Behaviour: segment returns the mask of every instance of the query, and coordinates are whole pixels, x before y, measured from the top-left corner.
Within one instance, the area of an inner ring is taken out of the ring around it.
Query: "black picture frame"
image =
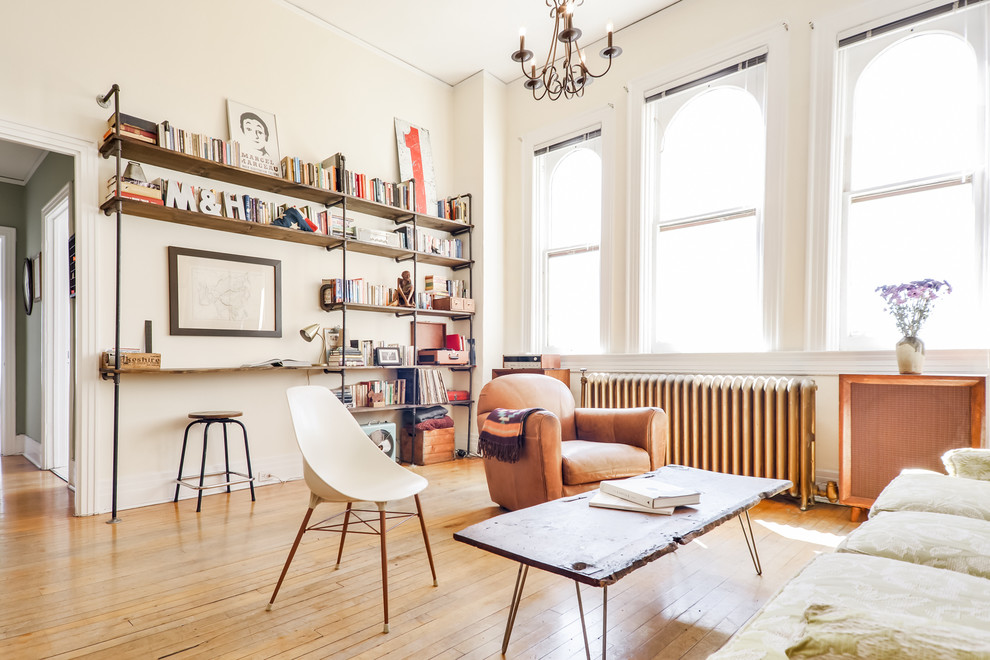
[[[33,277],[34,268],[33,267],[33,260],[29,257],[25,257],[23,264],[23,282],[22,291],[24,308],[27,315],[32,315],[34,298],[33,293],[34,288]]]
[[[378,347],[374,349],[374,359],[376,366],[401,366],[402,362],[398,348],[392,347]]]
[[[277,260],[169,246],[168,250],[170,335],[248,337],[281,337],[281,262]]]

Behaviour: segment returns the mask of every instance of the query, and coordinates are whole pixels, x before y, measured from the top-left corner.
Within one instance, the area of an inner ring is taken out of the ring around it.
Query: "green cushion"
[[[809,622],[804,615],[809,606],[831,606],[837,611],[870,612],[881,622],[885,620],[902,627],[905,617],[914,617],[925,622],[925,629],[957,627],[960,635],[970,640],[984,640],[988,634],[987,614],[990,610],[990,584],[986,579],[955,572],[885,558],[848,553],[820,554],[781,589],[762,610],[719,651],[708,660],[736,660],[786,658],[786,650],[799,644],[808,636]],[[908,655],[899,657],[915,659],[925,656]]]
[[[928,512],[901,511],[880,513],[854,531],[837,547],[836,551],[884,557],[950,570],[990,579],[990,521]]]
[[[990,481],[981,481],[973,479],[965,479],[922,470],[905,470],[886,486],[878,496],[870,510],[870,518],[884,511],[924,511],[949,514],[986,520],[990,520]]]
[[[990,449],[962,448],[948,451],[941,458],[949,475],[972,479],[990,481]]]
[[[925,618],[891,613],[840,608],[832,605],[811,605],[803,612],[806,623],[804,638],[785,650],[788,658],[868,658],[874,660],[928,659],[933,660],[976,660],[990,658],[990,633],[945,623],[931,625],[931,621]]]

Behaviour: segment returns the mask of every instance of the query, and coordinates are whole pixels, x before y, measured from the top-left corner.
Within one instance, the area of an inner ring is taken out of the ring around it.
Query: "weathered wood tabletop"
[[[672,515],[655,514],[591,507],[588,503],[594,491],[507,513],[469,527],[454,534],[455,539],[498,555],[596,587],[612,584],[630,572],[666,554],[747,510],[763,499],[777,494],[791,487],[790,481],[723,474],[676,465],[669,465],[650,473],[670,484],[696,489],[701,493],[701,504],[689,507],[678,507]]]

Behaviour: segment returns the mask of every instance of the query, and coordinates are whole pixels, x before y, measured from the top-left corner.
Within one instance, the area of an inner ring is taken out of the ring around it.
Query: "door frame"
[[[2,363],[0,381],[0,414],[3,418],[0,422],[0,454],[7,455],[22,453],[24,448],[18,445],[16,433],[16,322],[16,302],[20,299],[16,294],[16,229],[12,227],[0,227],[0,250],[2,250],[2,272],[0,272],[0,293],[2,300],[0,338],[2,342],[0,359]]]
[[[72,201],[72,214],[75,221],[76,249],[76,280],[77,284],[74,351],[76,365],[74,395],[75,403],[73,438],[76,449],[74,515],[92,515],[109,510],[111,448],[108,441],[99,441],[110,436],[112,420],[110,415],[97,413],[112,409],[112,391],[104,385],[95,366],[98,362],[100,330],[109,327],[107,321],[99,319],[101,292],[108,286],[107,271],[112,277],[112,270],[102,265],[98,247],[105,234],[113,235],[112,225],[108,231],[101,230],[99,208],[99,152],[95,141],[0,119],[0,139],[28,145],[73,157],[74,194]],[[80,363],[91,367],[86,369],[78,369]],[[112,286],[109,297],[113,301]]]
[[[73,189],[70,181],[43,208],[41,214],[42,262],[41,266],[42,316],[42,469],[65,467],[69,484],[74,482],[70,467],[71,448],[66,451],[64,466],[56,464],[57,443],[66,437],[70,448],[72,444],[70,418],[71,411],[70,390],[71,369],[69,365],[71,336],[68,291],[68,239],[70,232]],[[56,226],[59,216],[55,214],[61,206],[65,206],[65,221]]]

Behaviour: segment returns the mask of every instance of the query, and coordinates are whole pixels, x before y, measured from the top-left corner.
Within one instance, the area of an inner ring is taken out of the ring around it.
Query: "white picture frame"
[[[278,177],[281,175],[280,157],[275,114],[228,99],[227,106],[228,128],[231,140],[237,141],[240,147],[240,159],[239,166],[244,169]]]

